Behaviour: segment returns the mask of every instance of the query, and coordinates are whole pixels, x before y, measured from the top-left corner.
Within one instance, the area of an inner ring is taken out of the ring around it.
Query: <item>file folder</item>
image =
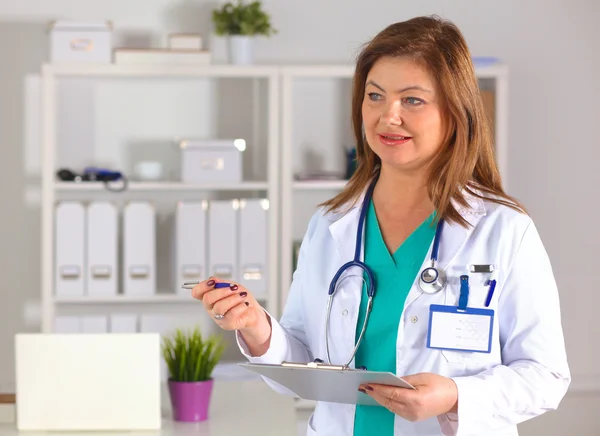
[[[61,315],[54,318],[53,332],[60,334],[68,334],[81,333],[81,322],[80,317],[72,315]]]
[[[205,280],[207,276],[207,263],[206,259],[207,239],[207,212],[208,204],[205,200],[204,202],[182,202],[178,203],[175,214],[175,237],[173,238],[175,255],[175,269],[174,288],[178,293],[189,295],[189,290],[180,288],[184,282],[197,281]]]
[[[87,294],[91,296],[108,296],[117,294],[118,284],[118,214],[116,206],[109,202],[93,202],[88,205],[87,215]]]
[[[209,270],[208,275],[217,277],[225,280],[230,279],[234,281],[239,281],[237,264],[238,224],[239,200],[212,200],[209,205],[209,222],[208,245]]]
[[[56,249],[55,256],[55,293],[59,296],[84,296],[85,290],[85,208],[80,202],[60,202],[56,207],[55,216],[56,220],[55,227]]]
[[[239,273],[238,271],[239,282],[253,293],[257,298],[267,294],[268,232],[268,217],[269,201],[266,199],[240,199],[239,238],[238,242],[239,252]]]
[[[131,202],[125,206],[123,216],[124,223],[123,227],[124,281],[124,293],[128,295],[154,295],[156,291],[156,227],[154,206],[147,202]]]
[[[134,314],[114,314],[110,316],[110,333],[137,333],[137,316]]]
[[[241,363],[240,366],[246,368],[286,387],[301,398],[306,400],[363,405],[379,405],[371,397],[358,391],[359,386],[369,383],[381,384],[410,389],[416,389],[401,378],[390,372],[379,372],[311,362],[307,363],[296,363],[284,362],[279,364]]]
[[[95,333],[107,333],[108,329],[108,320],[106,316],[102,315],[85,315],[81,317],[81,333],[88,333],[86,334]]]

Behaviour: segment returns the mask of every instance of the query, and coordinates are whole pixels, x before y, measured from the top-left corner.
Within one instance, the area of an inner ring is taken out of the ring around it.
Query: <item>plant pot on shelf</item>
[[[228,50],[230,63],[236,65],[249,65],[254,63],[254,45],[255,37],[244,35],[230,35],[228,39]]]
[[[186,422],[198,422],[207,420],[209,412],[212,395],[213,383],[212,379],[206,381],[194,382],[178,382],[170,379],[168,382],[169,391],[174,420]]]

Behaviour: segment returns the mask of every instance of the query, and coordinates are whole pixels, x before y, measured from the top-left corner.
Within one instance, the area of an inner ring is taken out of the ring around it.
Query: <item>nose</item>
[[[386,125],[401,125],[402,123],[401,102],[397,100],[391,100],[390,103],[386,104],[383,109],[380,119],[381,122]]]

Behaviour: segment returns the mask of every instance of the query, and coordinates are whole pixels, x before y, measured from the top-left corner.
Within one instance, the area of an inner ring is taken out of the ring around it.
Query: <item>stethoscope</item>
[[[357,267],[361,269],[366,277],[365,283],[368,299],[365,317],[358,340],[350,358],[344,366],[347,367],[355,357],[364,335],[373,303],[373,299],[375,294],[375,281],[373,273],[367,265],[360,260],[363,229],[369,204],[372,198],[373,191],[378,178],[376,177],[368,189],[365,195],[359,220],[356,241],[354,259],[348,262],[341,267],[334,276],[330,284],[328,294],[329,295],[327,307],[325,333],[327,358],[330,365],[331,363],[329,344],[329,323],[333,299],[336,289],[338,281],[344,272],[353,267]],[[440,242],[443,226],[443,220],[439,219],[434,239],[431,256],[431,266],[422,270],[419,276],[419,287],[425,293],[430,294],[434,294],[444,289],[447,281],[447,277],[444,270],[436,267]]]

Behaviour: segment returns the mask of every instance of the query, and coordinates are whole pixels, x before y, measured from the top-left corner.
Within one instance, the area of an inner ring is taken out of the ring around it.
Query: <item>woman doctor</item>
[[[434,17],[420,17],[388,26],[369,43],[358,57],[353,86],[352,114],[359,167],[343,192],[320,207],[308,224],[284,313],[279,321],[270,316],[240,284],[218,289],[218,277],[198,284],[192,291],[223,330],[236,330],[238,345],[249,361],[267,363],[323,361],[329,363],[396,373],[414,386],[415,390],[374,384],[360,387],[361,395],[368,395],[381,406],[318,403],[307,433],[323,436],[410,435],[517,435],[517,424],[557,407],[571,382],[562,333],[558,293],[551,266],[535,226],[520,204],[504,193],[494,158],[493,144],[466,41],[454,24]],[[275,390],[286,392],[281,386],[269,381]]]

